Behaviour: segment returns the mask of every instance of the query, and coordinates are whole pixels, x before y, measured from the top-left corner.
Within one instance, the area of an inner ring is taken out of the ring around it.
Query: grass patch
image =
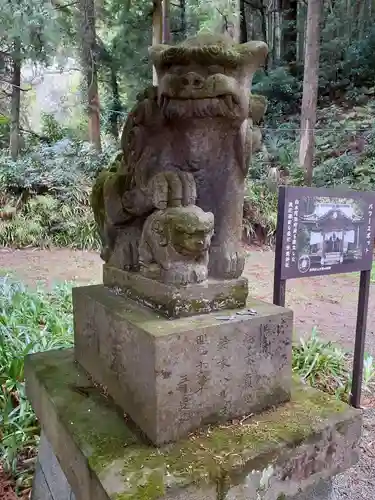
[[[293,371],[297,374],[307,383],[313,387],[333,395],[342,400],[348,402],[352,384],[350,361],[351,356],[347,353],[329,341],[326,341],[319,337],[316,327],[314,327],[310,337],[306,340],[301,339],[293,345],[293,354],[292,363]],[[375,363],[373,357],[365,353],[364,363],[362,391],[367,392],[372,392],[375,378]]]
[[[30,353],[71,346],[73,341],[71,286],[67,284],[57,286],[50,292],[40,289],[33,291],[26,288],[21,284],[6,277],[0,277],[0,460],[5,471],[10,473],[15,480],[19,489],[30,487],[33,461],[39,438],[39,427],[33,410],[25,395],[24,372],[24,357]]]

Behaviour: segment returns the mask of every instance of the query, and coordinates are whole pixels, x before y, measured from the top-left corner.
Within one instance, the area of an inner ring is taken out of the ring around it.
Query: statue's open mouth
[[[159,98],[159,105],[164,116],[169,119],[178,118],[201,117],[199,118],[210,117],[225,117],[234,119],[240,117],[243,113],[240,98],[236,95],[232,93],[228,93],[210,97],[194,97],[182,95],[177,97],[172,97],[166,94],[162,94]]]

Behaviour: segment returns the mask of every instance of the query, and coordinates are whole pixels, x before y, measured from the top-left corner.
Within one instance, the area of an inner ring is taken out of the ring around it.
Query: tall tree
[[[21,93],[26,90],[22,87],[21,71],[24,60],[47,65],[59,42],[61,28],[57,12],[49,1],[43,0],[18,0],[14,1],[0,0],[1,23],[0,38],[0,52],[2,61],[7,61],[7,64],[0,64],[0,80],[1,86],[0,93],[3,101],[3,97],[7,103],[3,108],[10,119],[10,142],[9,147],[12,158],[17,158],[19,153],[21,140],[20,133],[20,121]]]
[[[162,5],[162,17],[163,15],[162,24],[163,28],[162,29],[163,33],[162,37],[163,41],[163,43],[169,43],[171,38],[170,23],[170,0],[163,0]]]
[[[162,0],[153,0],[152,26],[152,45],[156,45],[161,43],[163,38],[163,15]],[[153,83],[156,87],[157,83],[157,76],[155,68],[153,66]]]
[[[291,65],[295,63],[296,59],[297,45],[297,8],[298,0],[282,0],[283,23],[282,48],[282,56],[285,61]]]
[[[320,50],[320,21],[322,9],[322,0],[308,0],[306,41],[305,50],[305,59],[302,106],[301,111],[301,131],[299,157],[300,165],[305,169],[305,180],[307,185],[311,185],[312,180],[315,138],[316,111],[318,90],[319,56]]]
[[[13,160],[16,160],[20,151],[20,117],[21,95],[21,43],[19,38],[15,38],[12,55],[13,65],[11,87],[12,85],[11,96],[11,111],[10,134],[10,142],[9,147],[11,156]]]
[[[186,0],[180,0],[180,27],[181,37],[184,38],[186,37],[187,32],[186,13]]]
[[[246,4],[245,0],[240,0],[239,9],[240,7],[240,43],[246,43],[248,40],[247,19],[246,14]]]
[[[95,9],[94,0],[78,0],[78,5],[80,17],[81,62],[87,88],[87,106],[89,140],[99,152],[101,149],[100,124],[100,105],[98,87],[97,49],[96,38],[95,15]]]

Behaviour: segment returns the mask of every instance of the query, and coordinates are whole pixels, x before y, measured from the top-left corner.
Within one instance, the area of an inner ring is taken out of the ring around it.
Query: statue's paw
[[[202,265],[191,265],[184,263],[180,263],[173,266],[163,272],[162,277],[162,281],[166,283],[170,283],[178,286],[199,283],[206,280],[208,275],[207,267]]]
[[[218,279],[235,279],[241,276],[245,263],[245,256],[242,250],[238,245],[228,244],[220,246],[213,246],[210,248],[209,267],[209,276]]]
[[[135,232],[127,233],[124,232],[119,234],[116,239],[116,243],[108,261],[108,264],[114,267],[129,271],[137,271],[139,268],[139,237]]]
[[[168,207],[186,206],[188,205],[195,204],[196,198],[196,186],[194,178],[192,174],[188,172],[177,171],[168,171],[156,174],[150,181],[148,187],[153,203],[154,207],[162,210]]]
[[[208,271],[207,266],[203,265],[196,265],[192,270],[192,277],[193,283],[199,283],[204,281],[207,280],[208,276]]]
[[[123,249],[124,255],[124,264],[123,269],[130,271],[139,271],[139,240],[131,240],[126,242]]]

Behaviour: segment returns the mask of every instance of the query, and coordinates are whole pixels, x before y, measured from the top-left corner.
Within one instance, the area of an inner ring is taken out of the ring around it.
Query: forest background
[[[155,41],[176,42],[203,30],[224,31],[243,42],[252,39],[267,40],[270,50],[266,66],[255,74],[253,92],[265,95],[269,102],[263,133],[265,147],[253,160],[247,183],[244,217],[244,236],[249,242],[272,243],[276,224],[277,183],[301,185],[307,182],[317,186],[345,185],[357,189],[372,189],[375,182],[375,130],[373,125],[375,60],[375,0],[177,0],[164,2],[145,0],[19,0],[15,2],[0,0],[2,26],[0,35],[0,245],[16,247],[39,246],[67,246],[84,249],[98,249],[99,243],[88,202],[92,181],[98,171],[109,164],[118,147],[120,131],[139,91],[152,83],[152,71],[148,59],[148,47]],[[312,118],[313,137],[308,138],[310,150],[308,157],[303,155],[301,124]],[[317,81],[317,112],[313,99],[303,105],[304,69],[305,73],[305,96],[314,95],[314,81]]]

